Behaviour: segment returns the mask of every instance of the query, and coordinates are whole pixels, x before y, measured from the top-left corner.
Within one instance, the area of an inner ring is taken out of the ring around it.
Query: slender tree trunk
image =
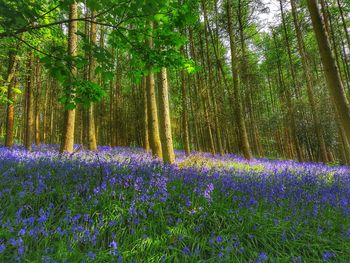
[[[63,129],[62,140],[60,150],[60,152],[73,152],[74,142],[75,117],[75,109],[65,109],[64,118],[64,124]],[[69,22],[68,43],[68,56],[77,56],[77,34],[76,36],[77,28],[77,21],[76,21],[78,13],[78,6],[76,2],[73,2],[70,6],[69,18],[71,21]],[[68,97],[70,103],[73,103],[73,99],[75,90],[72,84],[72,78],[68,88],[69,99]],[[76,69],[74,65],[70,65],[73,77],[76,73]]]
[[[350,111],[347,99],[345,93],[339,70],[336,64],[333,52],[332,52],[329,38],[326,29],[325,25],[322,19],[317,0],[307,0],[308,8],[310,12],[312,22],[318,45],[321,57],[322,63],[324,68],[329,92],[338,113],[348,141],[350,141]]]
[[[232,12],[231,7],[230,0],[227,0],[227,20],[228,32],[230,40],[231,60],[231,66],[233,81],[233,91],[235,108],[238,128],[239,128],[239,132],[240,140],[242,147],[244,157],[248,160],[252,158],[252,155],[249,143],[248,138],[246,127],[244,119],[243,112],[240,95],[240,82],[239,71],[237,63],[238,62],[237,57],[237,51],[236,51],[234,35],[232,21]]]
[[[318,115],[317,110],[313,89],[314,83],[313,85],[312,74],[310,71],[310,68],[307,61],[307,58],[301,31],[299,23],[297,16],[297,12],[295,0],[291,0],[292,12],[294,25],[296,32],[298,47],[298,51],[300,56],[305,77],[306,80],[307,92],[308,97],[311,108],[313,123],[317,139],[320,149],[321,158],[324,163],[328,161],[327,151],[323,135],[321,122]]]
[[[149,71],[149,75],[147,77],[147,99],[148,123],[149,135],[150,147],[153,155],[157,157],[162,159],[162,151],[160,138],[159,134],[158,117],[156,99],[155,88],[154,73],[153,75],[151,66],[148,67]]]
[[[162,141],[162,145],[163,159],[165,163],[175,163],[175,157],[173,145],[171,126],[170,111],[169,107],[168,88],[167,72],[166,68],[162,68],[159,74],[159,119],[160,133],[160,137]]]
[[[93,151],[97,150],[97,147],[95,125],[94,105],[91,101],[89,106],[88,113],[88,149]],[[90,59],[89,68],[89,80],[93,82],[95,81],[95,77],[96,61],[92,53],[93,52],[90,52],[89,61]],[[96,20],[96,18],[91,18],[94,20],[91,24],[90,35],[90,44],[95,46],[96,42],[96,23],[93,22]],[[92,17],[96,15],[95,11],[92,12]]]
[[[204,74],[202,74],[196,79],[198,80],[199,92],[201,94],[200,99],[200,103],[203,107],[204,118],[206,125],[207,129],[208,137],[203,136],[205,148],[211,152],[214,155],[216,151],[215,149],[214,138],[212,133],[211,122],[209,116],[209,109],[207,109],[211,106],[209,105],[210,101],[207,101],[208,97],[208,89],[206,85],[206,75],[204,70]],[[202,38],[203,37],[199,36],[199,37],[200,56],[203,67],[205,64],[204,50],[203,43]],[[195,59],[197,53],[193,53]]]
[[[47,108],[48,98],[48,94],[50,79],[47,79],[46,84],[45,90],[44,93],[44,99],[43,112],[43,116],[42,133],[42,139],[44,144],[48,142],[46,142],[47,138]]]
[[[13,135],[14,123],[15,112],[14,110],[15,94],[12,88],[14,87],[15,80],[15,75],[17,64],[16,56],[15,52],[11,51],[10,53],[9,51],[9,60],[7,76],[7,82],[6,80],[8,87],[7,94],[7,98],[9,101],[7,104],[6,128],[6,133],[5,146],[9,148],[13,147],[14,139],[14,133]]]
[[[218,116],[218,108],[215,94],[213,90],[214,88],[213,76],[212,67],[212,62],[210,56],[210,51],[208,35],[209,26],[207,12],[206,5],[204,0],[202,0],[202,10],[203,8],[205,26],[204,31],[206,48],[208,72],[208,84],[210,100],[212,101],[214,113],[214,117],[216,138],[218,150],[220,155],[224,155],[224,150],[223,150],[221,133]]]
[[[190,156],[190,143],[188,125],[188,103],[187,90],[184,70],[181,70],[180,76],[181,78],[181,82],[182,102],[182,124],[183,140],[184,148],[186,156]],[[184,54],[184,49],[182,48],[181,52]]]
[[[154,74],[152,71],[152,66],[148,64],[147,89],[147,105],[148,120],[149,136],[150,146],[152,153],[155,157],[162,159],[162,149],[159,132],[158,116],[157,105],[155,86]],[[150,48],[153,48],[153,39],[151,35],[147,40],[147,43]],[[150,22],[150,28],[153,29],[153,24],[154,23]]]
[[[33,135],[34,127],[34,111],[33,90],[33,78],[32,74],[33,60],[33,55],[30,51],[28,55],[27,66],[26,88],[25,96],[26,102],[26,116],[25,143],[25,147],[28,151],[32,150]]]
[[[249,113],[251,136],[253,144],[253,148],[258,156],[261,156],[261,152],[262,152],[259,138],[259,134],[256,125],[253,103],[253,98],[252,94],[253,94],[251,82],[248,75],[249,73],[249,62],[247,58],[246,43],[245,41],[244,28],[242,9],[242,1],[240,0],[238,2],[238,21],[240,37],[241,49],[241,54],[242,58],[241,61],[242,77],[242,81],[247,89],[247,93],[248,93],[246,97],[247,101],[247,108]]]
[[[340,3],[340,0],[337,0],[338,9],[339,11],[342,22],[343,29],[345,34],[348,47],[350,50],[350,36],[348,31],[348,27],[346,22],[343,10],[343,8]]]
[[[35,144],[38,145],[39,145],[41,141],[40,134],[40,116],[41,96],[42,82],[41,73],[41,67],[39,58],[38,57],[36,64],[36,83],[35,110],[35,128],[34,126],[35,134]]]
[[[121,146],[123,143],[123,129],[124,131],[123,122],[123,110],[122,112],[123,106],[122,85],[122,67],[121,62],[123,59],[122,54],[117,53],[116,58],[117,56],[117,63],[115,73],[115,89],[114,110],[114,146]]]
[[[148,125],[148,109],[147,90],[147,83],[146,85],[147,80],[145,76],[144,78],[143,76],[141,86],[142,84],[143,99],[144,103],[143,104],[143,110],[144,108],[143,114],[144,112],[143,118],[144,130],[143,137],[144,135],[143,142],[143,146],[144,148],[147,152],[150,151],[149,132]]]

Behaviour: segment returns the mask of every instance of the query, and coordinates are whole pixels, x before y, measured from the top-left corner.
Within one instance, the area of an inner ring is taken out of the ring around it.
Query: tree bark
[[[34,128],[35,138],[35,144],[38,145],[39,145],[41,141],[40,132],[40,116],[41,96],[42,83],[41,72],[41,66],[39,58],[38,57],[36,64],[36,85],[35,104],[35,124]]]
[[[6,81],[8,86],[7,93],[7,98],[9,101],[7,104],[6,128],[6,133],[5,146],[9,148],[13,147],[14,139],[14,123],[15,113],[14,109],[15,95],[13,89],[15,81],[14,82],[17,64],[16,53],[10,50],[9,55],[9,61],[8,68],[7,77]]]
[[[88,149],[93,151],[97,150],[97,145],[96,138],[94,109],[94,105],[91,101],[89,106],[88,113]],[[95,82],[95,77],[96,61],[91,51],[90,50],[89,59],[89,81]],[[90,44],[95,46],[96,42],[96,24],[93,22],[97,19],[95,18],[94,17],[92,23],[91,21],[90,36]],[[96,15],[95,11],[92,12],[92,18]]]
[[[206,1],[202,0],[202,6],[204,17],[204,22],[205,26],[204,31],[206,48],[208,72],[208,84],[210,100],[212,101],[214,114],[215,129],[217,145],[218,150],[220,155],[224,155],[224,150],[223,150],[221,133],[218,116],[218,108],[215,94],[213,89],[214,89],[213,75],[212,68],[212,62],[210,56],[210,51],[208,35],[209,27],[207,11],[205,2]]]
[[[308,64],[307,59],[305,48],[299,23],[297,16],[297,12],[295,0],[291,0],[292,12],[294,27],[295,27],[298,46],[298,50],[302,64],[303,69],[306,81],[308,99],[311,107],[312,117],[314,127],[318,143],[320,148],[321,160],[326,163],[328,160],[327,151],[323,135],[323,131],[322,127],[321,122],[318,115],[313,89],[314,83],[313,85],[312,74],[310,68]]]
[[[34,127],[34,114],[33,109],[34,111],[33,94],[33,84],[32,82],[33,78],[32,74],[33,60],[33,56],[32,52],[29,52],[28,56],[27,65],[26,87],[25,95],[26,105],[26,112],[25,133],[25,147],[28,151],[32,150],[33,133]]]
[[[175,162],[175,156],[173,146],[172,134],[171,127],[170,110],[169,106],[168,89],[167,70],[163,67],[159,75],[159,115],[160,137],[162,142],[162,146],[163,158],[164,162],[170,164]]]
[[[337,67],[333,52],[332,51],[330,42],[329,37],[326,31],[326,27],[322,19],[320,11],[317,0],[307,0],[308,8],[310,13],[314,31],[315,33],[322,62],[324,69],[327,82],[328,89],[331,97],[341,120],[341,124],[346,134],[348,141],[350,141],[350,111],[347,98],[346,97],[343,85],[338,67]]]
[[[188,125],[188,103],[187,90],[184,70],[181,70],[180,76],[181,78],[181,83],[182,103],[182,124],[183,140],[184,148],[186,156],[190,156],[190,143]],[[182,47],[181,51],[184,55],[184,50]]]
[[[243,112],[240,95],[240,81],[237,56],[237,53],[235,45],[235,41],[232,22],[232,12],[231,7],[230,0],[227,0],[227,24],[228,32],[230,40],[231,60],[231,66],[233,81],[233,92],[236,115],[239,132],[240,140],[242,147],[244,157],[248,160],[252,158],[252,155],[249,143],[248,138]]]
[[[162,159],[162,149],[159,132],[158,114],[157,107],[157,102],[156,98],[155,85],[154,74],[152,71],[152,65],[149,64],[147,67],[148,69],[147,84],[147,101],[148,121],[149,135],[150,147],[153,155],[158,158]],[[147,40],[147,45],[148,43],[149,48],[153,49],[153,39],[151,35]],[[153,24],[151,21],[149,27],[153,29]]]
[[[75,117],[75,109],[65,109],[64,118],[64,125],[60,150],[60,152],[73,152],[74,142]],[[76,19],[78,14],[78,6],[76,2],[73,2],[70,6],[69,20],[71,20],[69,24],[68,41],[68,55],[73,57],[77,55],[77,34],[76,36],[77,28],[77,21],[72,19]],[[72,78],[68,88],[69,99],[71,103],[75,103],[73,101],[75,90],[72,84]],[[70,65],[72,77],[76,74],[76,69],[74,65]]]
[[[148,115],[147,90],[147,86],[146,81],[147,83],[146,77],[144,77],[143,76],[141,85],[143,94],[143,102],[144,100],[143,106],[144,112],[143,110],[144,115],[143,118],[144,130],[143,137],[144,135],[143,142],[143,146],[145,150],[145,151],[149,152],[150,150],[149,134],[148,123]]]

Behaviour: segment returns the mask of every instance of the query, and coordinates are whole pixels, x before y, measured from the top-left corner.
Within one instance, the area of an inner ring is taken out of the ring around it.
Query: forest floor
[[[98,152],[80,151],[72,155],[60,155],[55,145],[42,145],[29,152],[18,146],[11,150],[0,147],[0,262],[203,262],[296,262],[350,262],[350,167],[260,159],[248,161],[234,155],[212,156],[207,153],[197,153],[187,159],[182,152],[177,152],[177,164],[165,165],[139,149],[100,147]]]

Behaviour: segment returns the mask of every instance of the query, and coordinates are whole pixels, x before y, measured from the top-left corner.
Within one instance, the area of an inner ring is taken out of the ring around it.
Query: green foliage
[[[81,80],[73,83],[73,86],[76,87],[76,95],[75,100],[76,104],[81,104],[85,106],[89,106],[90,102],[99,102],[105,95],[106,97],[106,93],[102,87],[96,83],[94,82]]]

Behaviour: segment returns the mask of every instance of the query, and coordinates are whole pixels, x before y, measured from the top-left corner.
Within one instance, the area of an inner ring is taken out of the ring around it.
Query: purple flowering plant
[[[149,262],[197,262],[202,260],[212,262],[347,262],[350,258],[350,167],[277,160],[257,159],[247,161],[235,155],[213,156],[208,153],[195,153],[188,159],[182,151],[177,151],[177,162],[173,165],[165,165],[140,149],[100,147],[98,152],[80,151],[72,155],[59,155],[57,145],[41,145],[28,152],[18,145],[12,149],[0,148],[0,262]]]

